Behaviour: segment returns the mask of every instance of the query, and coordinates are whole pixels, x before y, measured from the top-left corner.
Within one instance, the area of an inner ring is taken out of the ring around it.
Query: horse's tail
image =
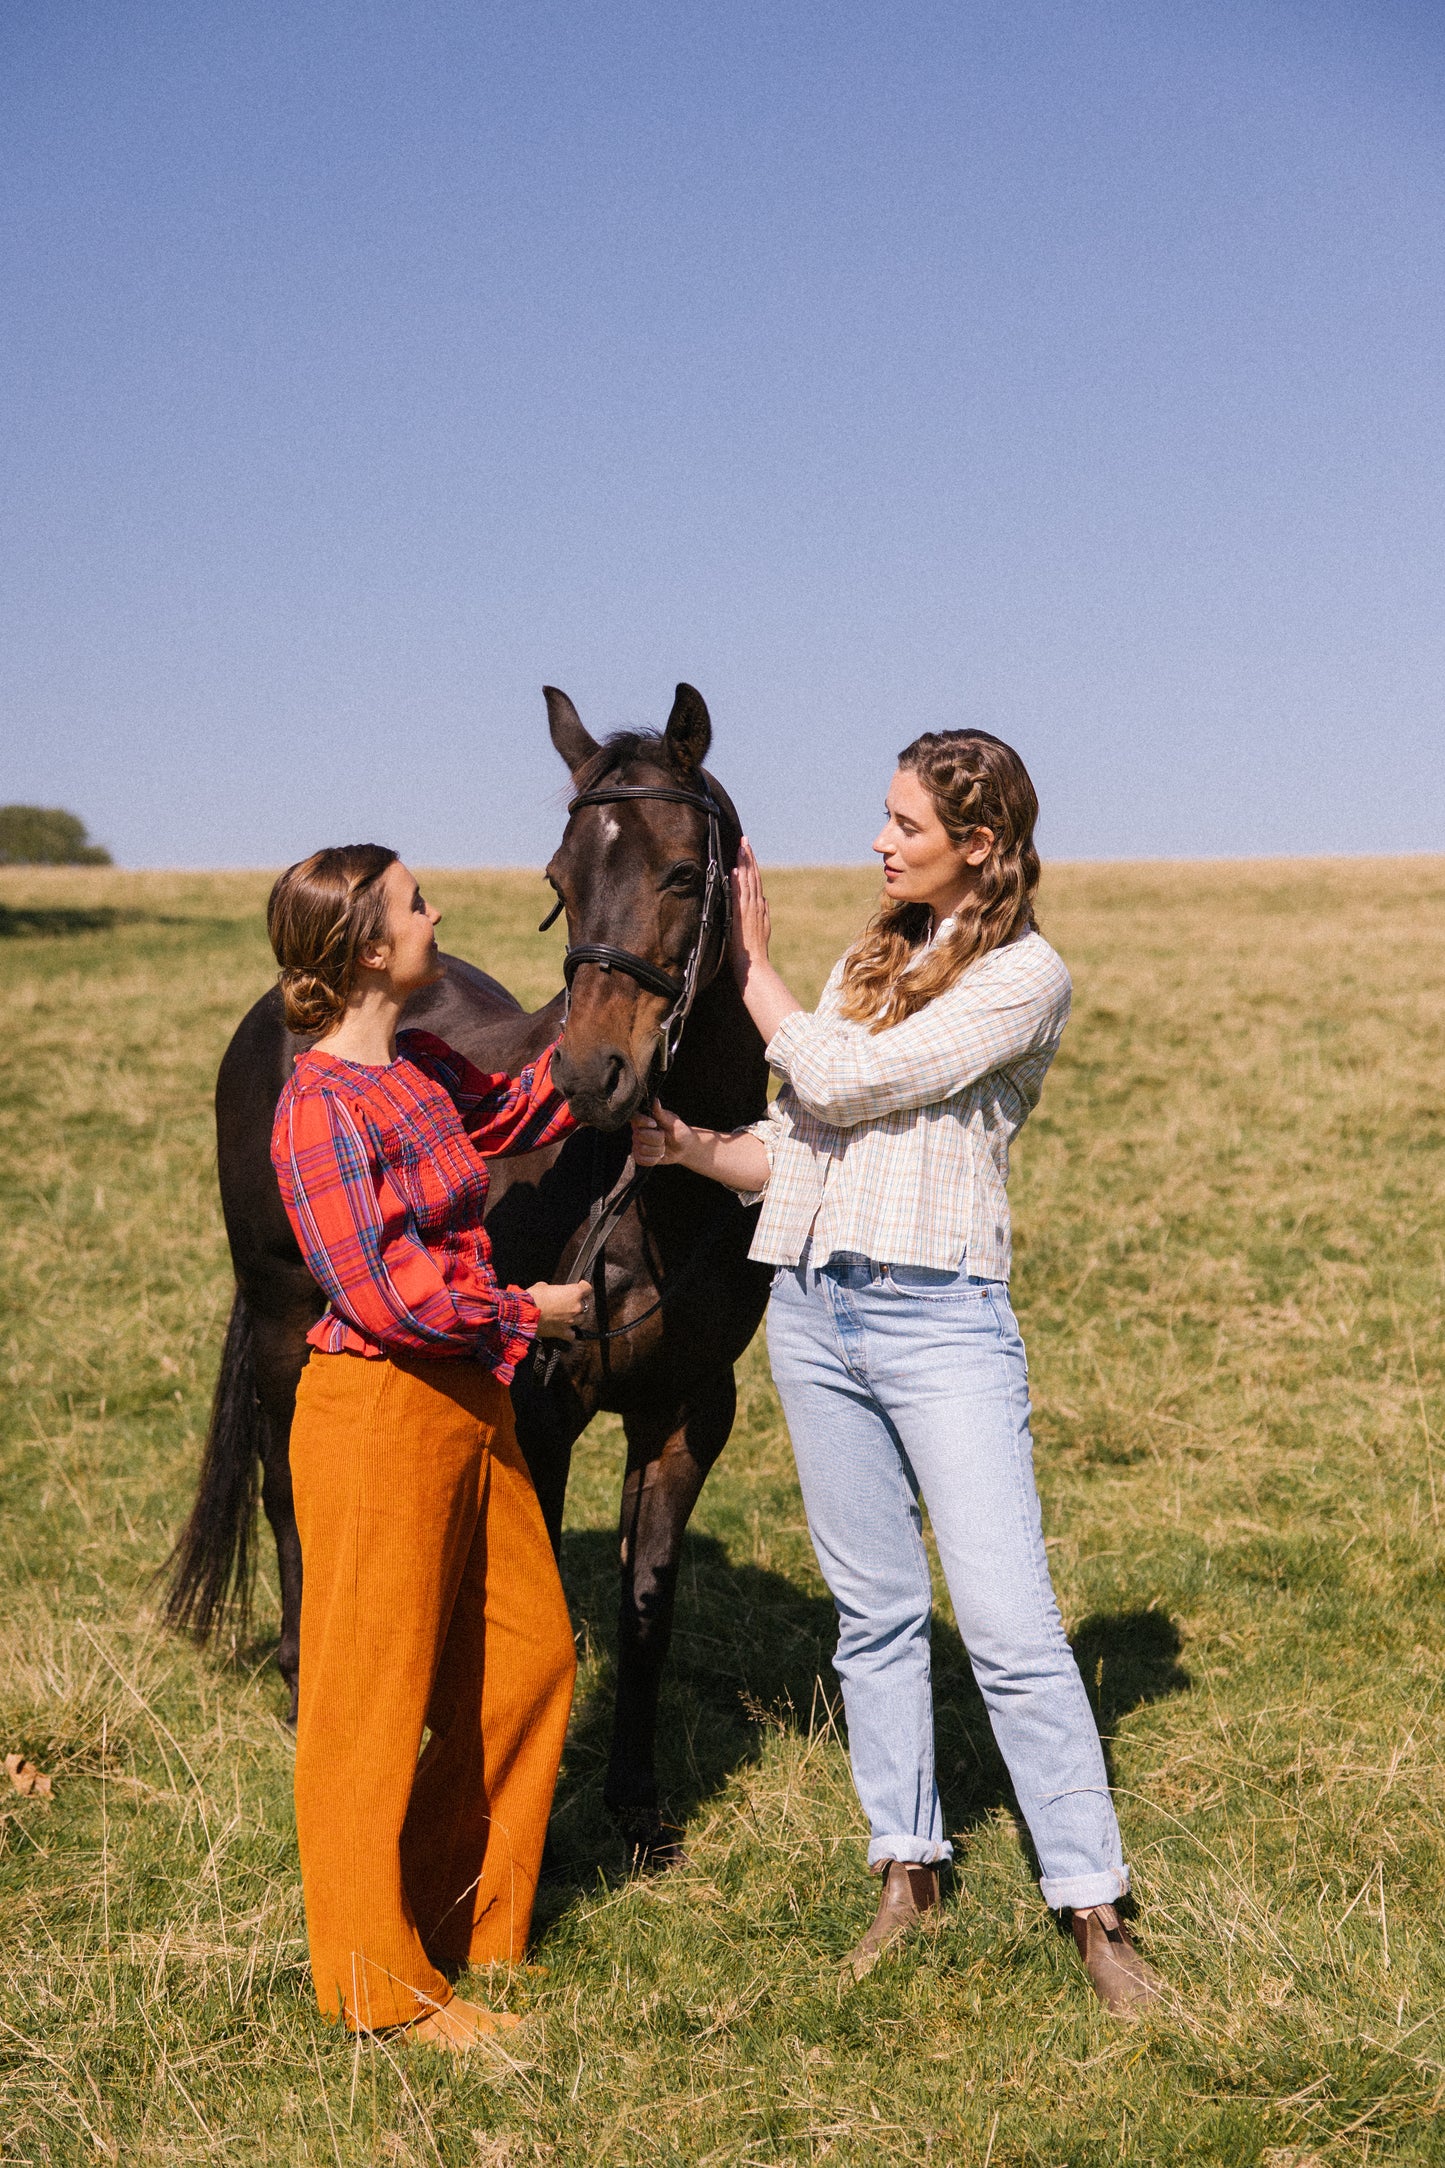
[[[258,1485],[258,1468],[264,1442],[264,1419],[258,1398],[250,1313],[238,1286],[230,1316],[195,1500],[188,1521],[162,1572],[168,1583],[164,1617],[173,1625],[206,1639],[229,1608],[243,1629],[248,1615],[252,1573],[252,1541]]]

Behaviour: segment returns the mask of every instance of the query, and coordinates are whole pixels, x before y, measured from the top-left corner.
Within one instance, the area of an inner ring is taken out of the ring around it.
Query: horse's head
[[[711,723],[700,693],[680,684],[665,732],[620,732],[601,745],[588,734],[568,696],[551,687],[545,690],[552,741],[571,771],[575,793],[565,834],[546,871],[567,915],[570,1007],[553,1074],[579,1122],[605,1130],[617,1130],[646,1102],[689,994],[717,972],[726,950],[727,873],[736,862],[739,831],[731,803],[701,767],[711,741]],[[706,809],[709,798],[719,811],[713,820]]]

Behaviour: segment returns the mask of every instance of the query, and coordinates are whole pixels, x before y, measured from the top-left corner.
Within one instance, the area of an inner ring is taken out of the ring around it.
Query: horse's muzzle
[[[623,1128],[646,1101],[648,1074],[640,1074],[627,1050],[614,1046],[595,1046],[578,1055],[569,1051],[565,1036],[553,1061],[552,1076],[579,1125],[612,1132]]]

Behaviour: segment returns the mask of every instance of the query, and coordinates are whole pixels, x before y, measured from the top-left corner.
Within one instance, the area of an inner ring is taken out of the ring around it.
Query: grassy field
[[[493,1985],[530,2017],[509,2053],[467,2061],[352,2044],[319,2023],[309,1997],[290,1805],[290,1752],[269,1639],[204,1656],[156,1627],[151,1580],[188,1502],[230,1288],[214,1187],[209,1087],[229,1029],[266,980],[261,877],[0,873],[0,1368],[4,1389],[0,1739],[54,1773],[54,1801],[0,1800],[0,2161],[446,2164],[752,2162],[1053,2164],[1445,2161],[1445,1696],[1441,1692],[1445,1094],[1445,860],[1383,863],[1050,869],[1042,920],[1076,974],[1075,1022],[1016,1160],[1017,1302],[1031,1352],[1046,1525],[1063,1609],[1107,1736],[1145,1944],[1178,1993],[1145,2027],[1111,2030],[1041,1902],[945,1602],[936,1629],[942,1787],[960,1861],[943,1924],[861,1985],[840,1986],[836,1961],[872,1912],[857,1813],[834,1718],[828,1617],[760,1344],[748,1356],[738,1430],[699,1507],[682,1580],[663,1769],[694,1863],[657,1881],[627,1881],[598,1799],[608,1708],[619,1437],[602,1421],[579,1451],[563,1561],[584,1663],[532,1973]],[[558,984],[558,940],[533,933],[542,889],[531,875],[440,874],[446,941],[536,1000]],[[869,905],[869,875],[788,873],[772,883],[780,962],[808,998]]]

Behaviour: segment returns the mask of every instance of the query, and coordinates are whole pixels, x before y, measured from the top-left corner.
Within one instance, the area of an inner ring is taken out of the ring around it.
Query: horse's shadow
[[[673,1640],[658,1716],[658,1774],[668,1815],[683,1831],[737,1769],[760,1758],[769,1720],[805,1728],[832,1708],[842,1733],[841,1695],[830,1664],[836,1631],[832,1602],[761,1566],[733,1564],[718,1539],[690,1532],[683,1545]],[[610,1739],[617,1601],[617,1537],[610,1531],[570,1531],[564,1539],[562,1565],[568,1599],[585,1645],[604,1654],[599,1677],[576,1711],[556,1798],[542,1911],[553,1916],[581,1889],[623,1874],[622,1849],[601,1802]],[[949,1831],[964,1834],[1003,1806],[1017,1814],[1016,1803],[960,1638],[952,1625],[936,1614],[932,1635],[939,1781]],[[1072,1643],[1105,1741],[1130,1710],[1188,1689],[1178,1627],[1158,1610],[1093,1614],[1077,1630]]]

